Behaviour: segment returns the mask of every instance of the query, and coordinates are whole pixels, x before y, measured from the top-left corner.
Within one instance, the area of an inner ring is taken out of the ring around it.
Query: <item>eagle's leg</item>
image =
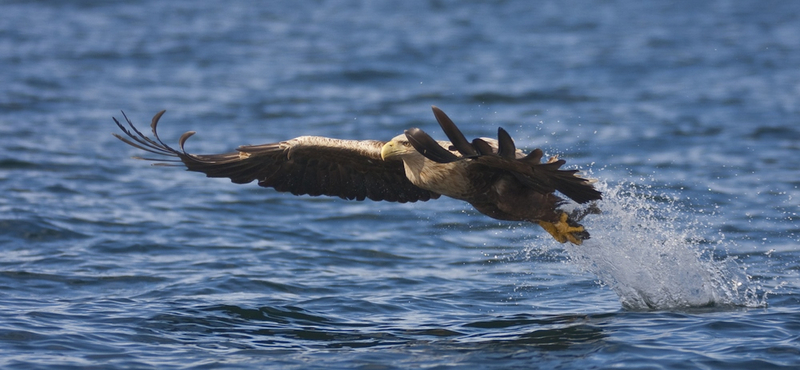
[[[596,202],[591,202],[588,207],[577,208],[570,213],[568,218],[568,222],[577,224],[579,222],[583,220],[586,216],[591,214],[596,215],[602,214],[602,211],[599,207]]]
[[[589,238],[589,234],[585,231],[584,227],[568,219],[567,213],[562,212],[557,222],[553,223],[545,221],[538,221],[537,223],[546,231],[554,237],[558,242],[563,243],[568,241],[576,245],[581,245],[582,241]]]

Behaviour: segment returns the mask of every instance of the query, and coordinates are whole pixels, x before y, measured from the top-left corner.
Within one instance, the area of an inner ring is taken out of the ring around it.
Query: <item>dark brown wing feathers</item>
[[[503,128],[498,128],[498,150],[497,155],[503,158],[510,160],[516,160],[516,148],[512,138],[510,136]]]
[[[417,138],[415,148],[429,159],[442,163],[452,162],[458,160],[472,160],[477,165],[481,165],[488,169],[507,171],[514,175],[525,186],[543,193],[550,193],[558,191],[578,203],[584,203],[602,198],[602,194],[594,188],[589,180],[576,176],[578,170],[561,170],[560,167],[567,163],[563,160],[555,160],[545,163],[541,163],[543,153],[540,149],[536,149],[525,157],[517,158],[516,147],[510,135],[502,128],[498,128],[498,147],[496,153],[487,142],[481,139],[475,139],[470,143],[447,115],[436,106],[432,107],[435,117],[455,148],[464,157],[449,157],[444,154],[438,154],[437,151],[440,146],[422,130],[414,129],[413,137]]]
[[[157,124],[164,111],[155,115],[151,123],[152,139],[141,133],[123,113],[128,128],[115,119],[114,120],[126,136],[114,135],[124,142],[139,149],[162,156],[158,158],[140,158],[156,161],[160,164],[177,165],[182,162],[190,171],[203,172],[209,177],[230,178],[233,183],[246,183],[257,181],[260,186],[272,187],[279,191],[300,195],[304,194],[337,196],[346,199],[366,199],[402,202],[423,201],[438,198],[438,194],[416,187],[405,177],[402,161],[383,161],[379,155],[384,142],[344,140],[317,137],[301,137],[278,143],[238,147],[237,152],[208,155],[188,154],[184,149],[185,141],[195,133],[190,131],[181,136],[178,151],[167,145],[157,136]]]
[[[432,106],[433,113],[437,121],[452,144],[455,149],[465,158],[470,158],[478,156],[479,154],[453,122],[442,110],[435,106]]]
[[[457,156],[439,145],[435,140],[422,130],[417,128],[411,128],[404,132],[407,139],[417,151],[427,158],[439,163],[448,163],[460,160],[462,157]]]

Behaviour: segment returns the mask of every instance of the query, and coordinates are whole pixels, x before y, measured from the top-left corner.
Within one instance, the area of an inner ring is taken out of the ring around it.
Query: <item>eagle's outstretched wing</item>
[[[440,163],[446,163],[463,160],[472,160],[477,165],[510,173],[527,187],[546,194],[558,191],[578,203],[584,203],[601,199],[602,194],[594,188],[590,180],[577,176],[578,170],[563,170],[559,168],[567,162],[554,158],[545,163],[540,163],[543,153],[539,148],[526,155],[517,150],[512,138],[504,129],[498,128],[498,141],[490,143],[478,137],[470,143],[449,117],[438,107],[432,106],[433,112],[438,122],[449,139],[452,146],[461,156],[456,155],[444,148],[422,130],[415,128],[410,129],[405,132],[409,141],[417,151],[430,160]]]
[[[165,111],[161,111],[154,116],[151,123],[153,138],[148,137],[138,130],[123,113],[129,129],[114,118],[114,120],[127,137],[114,133],[117,138],[134,147],[162,156],[158,158],[140,158],[166,164],[173,162],[183,163],[188,170],[205,173],[209,177],[230,178],[233,183],[246,183],[257,181],[260,186],[273,188],[279,191],[299,194],[336,196],[347,199],[405,202],[424,201],[438,198],[439,194],[415,186],[405,177],[402,161],[382,161],[380,153],[385,142],[370,140],[360,141],[311,136],[303,136],[277,143],[239,146],[236,152],[207,155],[188,154],[184,149],[185,142],[194,132],[186,132],[179,140],[179,151],[165,144],[157,135],[157,123]]]

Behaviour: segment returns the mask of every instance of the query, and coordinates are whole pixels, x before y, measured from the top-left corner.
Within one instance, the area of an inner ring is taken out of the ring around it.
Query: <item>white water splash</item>
[[[675,201],[661,195],[655,195],[646,189],[640,189],[634,184],[621,184],[613,186],[598,182],[598,187],[604,194],[604,199],[599,204],[603,214],[588,216],[582,224],[591,232],[591,238],[580,247],[568,243],[561,245],[566,251],[571,261],[599,278],[601,283],[611,288],[618,296],[623,307],[632,310],[738,306],[753,307],[766,305],[763,293],[761,298],[742,267],[733,257],[715,258],[714,254],[720,243],[710,244],[698,235],[708,228],[677,207]]]

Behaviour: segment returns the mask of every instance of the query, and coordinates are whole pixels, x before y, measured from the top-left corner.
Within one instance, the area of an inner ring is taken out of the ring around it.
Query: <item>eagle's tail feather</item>
[[[552,180],[555,189],[564,195],[576,202],[582,204],[595,200],[600,200],[602,197],[602,193],[594,188],[591,180],[577,176],[577,170],[563,170],[557,169],[548,174]]]

